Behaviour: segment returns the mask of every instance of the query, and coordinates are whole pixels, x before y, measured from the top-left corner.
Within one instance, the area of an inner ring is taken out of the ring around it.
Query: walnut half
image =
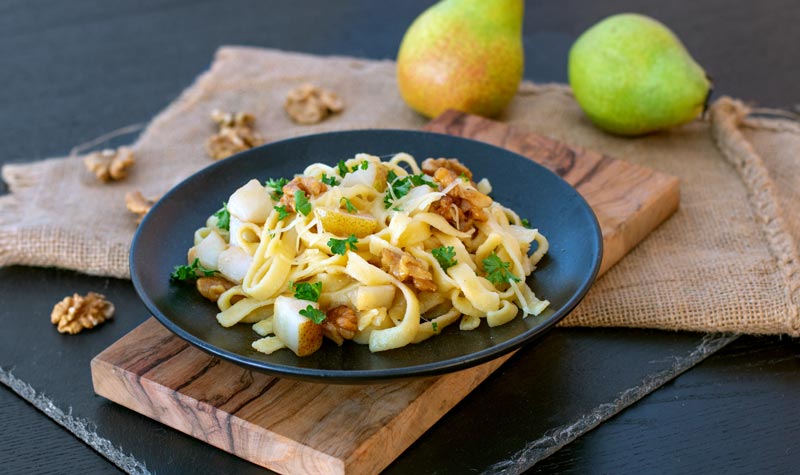
[[[101,151],[92,153],[84,157],[84,163],[86,167],[90,172],[94,173],[97,179],[103,182],[115,181],[124,179],[127,175],[127,171],[135,162],[132,149],[124,146],[117,149],[105,149]]]
[[[125,196],[125,201],[127,209],[132,213],[138,216],[137,219],[137,223],[139,223],[155,203],[156,200],[145,198],[140,191],[134,191],[130,192],[127,192]]]
[[[340,347],[345,339],[350,340],[354,338],[358,327],[358,319],[356,314],[349,306],[342,305],[329,309],[326,314],[326,318],[322,324],[323,334],[327,337],[334,341]]]
[[[196,287],[199,293],[204,297],[214,302],[218,301],[220,296],[226,291],[233,287],[235,284],[223,278],[215,276],[209,277],[199,277],[196,282]]]
[[[287,113],[294,122],[306,125],[314,124],[320,122],[326,118],[331,114],[341,112],[344,108],[344,104],[337,94],[327,90],[317,87],[312,84],[306,83],[290,91],[287,96],[284,106]]]
[[[265,140],[254,128],[255,118],[252,114],[244,112],[231,113],[214,110],[211,114],[212,119],[218,126],[218,132],[211,136],[207,142],[206,147],[208,154],[215,160],[223,159],[235,154],[263,144]]]
[[[411,281],[418,290],[429,292],[435,292],[437,287],[433,280],[433,276],[424,263],[418,259],[403,251],[398,252],[388,249],[383,249],[381,256],[381,264],[383,269],[387,271],[399,280],[405,282]]]
[[[101,324],[107,320],[112,318],[115,310],[114,305],[105,299],[105,296],[90,291],[85,297],[76,293],[66,297],[55,305],[51,314],[51,323],[57,325],[57,330],[61,333],[77,334],[84,329],[89,329]]]

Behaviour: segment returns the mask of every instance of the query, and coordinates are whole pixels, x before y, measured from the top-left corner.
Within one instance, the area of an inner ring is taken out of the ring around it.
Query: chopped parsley
[[[286,205],[281,205],[283,206],[275,206],[274,208],[279,214],[278,220],[282,220],[287,217],[290,213],[286,210]]]
[[[223,201],[223,207],[219,210],[213,215],[217,218],[217,226],[219,229],[228,230],[230,229],[230,214],[227,208],[227,203]]]
[[[347,167],[344,160],[339,160],[338,164],[337,162],[337,167],[340,177],[344,178],[350,170]]]
[[[410,175],[409,178],[411,182],[414,186],[431,185],[434,183],[430,176],[423,173],[415,175]]]
[[[494,252],[482,261],[482,262],[487,275],[487,279],[491,282],[495,284],[517,282],[521,280],[508,270],[510,263],[502,261]]]
[[[521,225],[526,228],[531,229],[531,226],[529,220],[526,218],[522,218],[521,221]]]
[[[462,181],[469,182],[470,180],[468,176],[467,176],[465,172],[462,172],[459,176],[459,177]]]
[[[312,206],[307,197],[306,196],[305,192],[301,190],[297,190],[294,195],[295,203],[295,209],[301,213],[306,216],[311,212]]]
[[[339,183],[334,175],[329,176],[325,173],[323,173],[321,177],[321,182],[327,185],[332,186],[337,186]]]
[[[453,246],[443,246],[436,248],[432,249],[431,252],[441,266],[443,270],[447,270],[448,268],[453,266],[457,264],[457,260],[455,258],[455,251]]]
[[[348,198],[344,197],[342,197],[340,201],[340,205],[343,202],[345,206],[347,211],[350,213],[356,213],[357,209]]]
[[[364,170],[368,169],[369,163],[367,160],[363,160],[361,163],[356,165],[351,168],[351,172],[355,172],[359,169]]]
[[[358,251],[357,244],[358,240],[354,234],[351,234],[348,238],[344,239],[338,239],[332,238],[326,243],[334,254],[345,255],[349,246],[349,250],[354,251]]]
[[[202,276],[210,277],[216,274],[214,270],[206,268],[199,263],[199,258],[195,258],[193,262],[189,265],[183,265],[175,266],[174,270],[170,275],[170,279],[174,281],[184,281],[198,278],[198,271],[202,273]]]
[[[326,318],[326,314],[322,311],[313,307],[310,303],[306,308],[299,311],[299,314],[308,318],[316,324],[321,324]]]
[[[312,284],[303,282],[304,283],[298,283],[290,284],[290,287],[294,293],[295,298],[308,301],[317,302],[319,299],[322,287],[322,282],[317,282]]]
[[[393,170],[390,170],[387,175],[387,182],[388,186],[384,198],[384,204],[386,209],[391,208],[393,202],[407,195],[413,184],[409,176],[399,178]]]
[[[437,333],[438,331],[438,322],[432,321],[434,322],[431,322],[432,329],[434,333]]]
[[[266,187],[272,188],[274,191],[270,195],[274,201],[278,201],[283,195],[282,189],[289,181],[285,178],[281,178],[275,179],[269,178],[265,183]]]

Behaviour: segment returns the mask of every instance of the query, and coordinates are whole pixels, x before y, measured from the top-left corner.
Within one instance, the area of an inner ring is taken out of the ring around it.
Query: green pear
[[[397,56],[397,80],[402,97],[409,106],[425,116],[433,118],[449,108],[490,117],[500,113],[515,95],[523,73],[522,23],[524,11],[524,0],[442,0],[423,12],[411,25],[404,36]]]
[[[711,83],[703,69],[694,60],[679,39],[663,24],[651,18],[636,14],[620,14],[606,18],[583,33],[572,46],[569,55],[569,81],[576,99],[589,118],[600,128],[619,135],[640,135],[690,122],[704,111],[711,91]]]

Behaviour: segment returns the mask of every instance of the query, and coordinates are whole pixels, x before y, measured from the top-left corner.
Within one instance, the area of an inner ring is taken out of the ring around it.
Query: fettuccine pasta
[[[538,298],[525,281],[548,250],[548,240],[513,211],[490,198],[491,186],[486,179],[475,182],[470,170],[455,159],[427,159],[419,166],[412,156],[400,152],[386,161],[364,153],[333,166],[315,162],[291,180],[250,181],[233,193],[224,207],[194,233],[194,246],[188,251],[190,266],[179,266],[173,278],[196,278],[199,292],[218,304],[217,322],[224,327],[251,323],[257,336],[252,347],[267,354],[287,347],[301,357],[317,350],[325,337],[340,345],[346,340],[368,345],[373,352],[395,349],[436,336],[451,324],[463,331],[474,330],[484,323],[491,327],[505,324],[519,316],[538,315],[549,303]]]

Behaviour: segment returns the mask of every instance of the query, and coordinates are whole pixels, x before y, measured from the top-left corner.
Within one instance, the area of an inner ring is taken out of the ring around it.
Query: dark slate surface
[[[0,473],[11,473],[10,468],[18,475],[32,474],[45,475],[63,474],[67,466],[71,472],[87,475],[118,473],[124,473],[102,457],[94,456],[79,439],[65,435],[64,431],[54,422],[45,415],[10,391],[0,389],[0,419],[4,428],[0,432]],[[78,454],[72,457],[64,464],[64,454]],[[61,458],[63,463],[58,463],[57,458]]]
[[[606,418],[624,408],[727,342],[725,338],[713,339],[696,334],[635,330],[571,330],[556,330],[535,345],[523,349],[428,432],[386,471],[397,474],[434,472],[460,474],[468,470],[493,471],[524,469]],[[10,276],[2,308],[25,308],[30,318],[18,319],[12,332],[4,332],[0,348],[1,380],[124,469],[141,473],[144,469],[159,473],[189,473],[197,466],[205,467],[208,473],[264,473],[261,469],[92,394],[89,364],[92,357],[149,317],[128,281],[80,276],[72,272],[24,268],[0,269],[0,277]],[[102,292],[117,305],[117,313],[113,321],[76,337],[57,334],[47,319],[52,302],[39,296],[46,285],[48,295],[64,295],[74,291],[84,293],[92,289]],[[493,434],[489,443],[481,434]]]
[[[800,368],[800,341],[776,338],[742,337],[696,367],[617,416],[540,463],[530,472],[535,474],[558,473],[576,474],[595,473],[723,473],[730,475],[758,473],[791,474],[800,471],[800,399],[798,379]]]
[[[103,1],[9,0],[0,5],[0,161],[6,163],[66,154],[72,146],[118,127],[149,120],[206,67],[217,45],[238,43],[312,52],[392,58],[407,23],[430,2],[316,1]],[[544,461],[537,470],[579,473],[704,472],[796,472],[800,455],[792,441],[798,439],[799,349],[792,340],[746,338],[559,452]],[[391,473],[452,473],[509,468],[497,462],[542,456],[577,433],[553,431],[539,441],[542,430],[613,414],[616,400],[624,403],[641,395],[640,384],[658,385],[676,361],[686,363],[701,340],[700,335],[627,330],[560,330],[513,359],[431,430],[387,470]],[[114,444],[92,439],[109,456],[135,470],[139,461],[161,473],[225,472],[264,473],[259,469],[92,395],[88,369],[89,358],[147,317],[127,282],[82,276],[67,271],[18,268],[0,269],[0,369],[7,385],[16,377],[29,383],[13,386],[74,431],[83,433],[84,425],[59,413],[71,410]],[[795,0],[655,2],[566,0],[559,2],[526,2],[526,77],[538,81],[565,81],[566,51],[579,32],[607,14],[634,9],[668,22],[716,79],[717,90],[769,105],[791,107],[800,102],[800,70],[792,46],[800,43],[800,7]],[[1,473],[116,473],[116,469],[3,387],[4,409],[0,433]],[[46,321],[53,303],[70,292],[105,291],[119,306],[115,322],[75,338],[59,336]]]

